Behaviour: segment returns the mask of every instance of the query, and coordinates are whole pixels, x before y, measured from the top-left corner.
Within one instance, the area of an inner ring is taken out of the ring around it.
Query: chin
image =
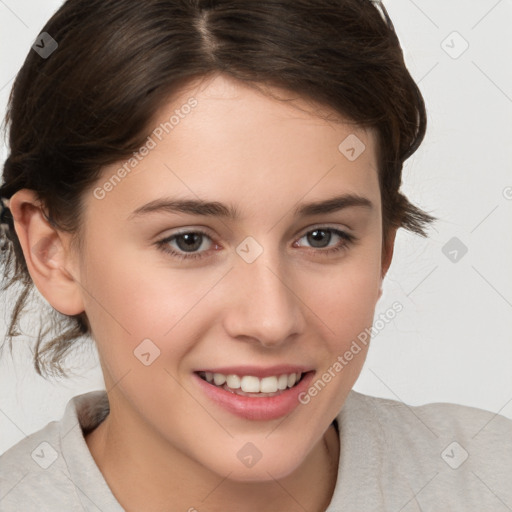
[[[298,469],[305,460],[307,453],[304,453],[302,458],[298,453],[296,449],[292,450],[288,453],[278,450],[271,452],[267,455],[258,453],[254,447],[247,443],[245,451],[239,450],[230,461],[226,457],[226,453],[218,454],[222,464],[218,464],[219,460],[210,465],[210,470],[216,473],[222,477],[226,477],[233,481],[251,483],[262,483],[281,479],[288,476]],[[283,455],[288,455],[288,457],[283,457]]]
[[[261,462],[253,468],[240,468],[232,469],[232,471],[229,475],[229,480],[241,483],[266,483],[277,480],[280,480],[292,474],[297,468],[294,464],[284,468],[282,464],[269,464],[260,466]]]

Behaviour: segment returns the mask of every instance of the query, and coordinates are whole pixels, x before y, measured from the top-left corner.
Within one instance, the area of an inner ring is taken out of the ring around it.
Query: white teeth
[[[226,381],[226,376],[222,374],[218,373],[214,373],[213,376],[213,380],[215,384],[215,385],[219,386],[223,385]]]
[[[239,389],[241,386],[241,378],[236,375],[228,375],[226,379],[226,383],[229,388],[234,389]]]
[[[235,390],[239,389],[246,393],[273,393],[290,388],[300,381],[303,373],[282,374],[278,376],[270,376],[260,379],[254,376],[246,375],[241,377],[233,374],[225,375],[220,373],[204,372],[203,375],[206,381],[220,387],[225,385],[229,388]]]
[[[283,390],[287,388],[288,386],[288,376],[285,374],[281,375],[280,375],[278,379],[278,388],[279,390]]]
[[[241,387],[242,391],[247,392],[252,392],[256,393],[260,392],[260,381],[257,377],[251,376],[243,376],[241,379]]]
[[[261,378],[260,387],[260,392],[265,393],[270,393],[277,392],[278,388],[278,386],[277,377],[273,376],[271,377],[266,377],[262,379]]]

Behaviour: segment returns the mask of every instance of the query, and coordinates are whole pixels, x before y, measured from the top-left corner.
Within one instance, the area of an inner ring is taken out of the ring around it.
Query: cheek
[[[194,326],[197,331],[200,327],[198,315],[202,318],[206,312],[202,300],[218,280],[218,272],[195,270],[189,272],[168,268],[160,258],[148,262],[148,255],[142,251],[132,250],[120,251],[121,244],[117,245],[117,252],[113,250],[116,244],[112,243],[110,247],[103,245],[100,250],[87,253],[87,267],[84,276],[84,288],[88,291],[84,295],[86,311],[90,321],[96,341],[111,353],[115,351],[117,357],[124,357],[122,353],[126,353],[128,357],[133,357],[132,353],[144,339],[149,339],[154,343],[160,352],[170,356],[168,360],[176,359],[188,350],[187,340],[195,338]]]
[[[381,282],[380,275],[380,256],[378,251],[361,251],[354,254],[336,266],[332,266],[330,270],[308,275],[303,280],[303,296],[307,298],[306,303],[314,312],[329,328],[326,332],[327,339],[331,339],[338,349],[342,348],[341,344],[348,343],[373,322],[373,318]]]
[[[340,410],[347,396],[361,372],[367,354],[369,338],[365,330],[372,326],[380,281],[380,260],[375,251],[360,251],[357,256],[336,267],[330,272],[304,283],[303,293],[307,292],[308,304],[315,313],[314,326],[317,336],[321,337],[322,345],[316,344],[310,348],[322,354],[321,365],[310,386],[300,398],[301,404],[309,414],[302,420],[304,428],[319,432],[318,418],[323,418],[330,422]],[[361,342],[361,334],[365,336]]]

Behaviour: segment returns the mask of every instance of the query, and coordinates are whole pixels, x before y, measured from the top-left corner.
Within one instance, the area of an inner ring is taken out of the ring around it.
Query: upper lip
[[[311,367],[300,365],[292,365],[289,364],[285,365],[279,365],[268,367],[260,367],[252,365],[236,366],[227,367],[203,368],[194,371],[197,372],[204,372],[219,373],[225,375],[252,376],[260,378],[271,376],[277,376],[285,374],[300,373],[306,373],[313,370]]]

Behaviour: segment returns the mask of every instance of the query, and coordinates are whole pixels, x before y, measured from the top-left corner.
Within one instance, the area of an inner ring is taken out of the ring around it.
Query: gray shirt
[[[512,512],[512,420],[483,410],[454,404],[438,403],[416,406],[409,406],[397,401],[373,397],[351,391],[337,419],[340,441],[340,455],[336,488],[327,512],[369,512],[373,511],[406,512],[421,511]],[[110,411],[105,390],[97,390],[73,397],[67,404],[63,417],[28,436],[6,451],[0,458],[0,512],[45,512],[49,511],[82,512],[120,512],[124,510],[114,496],[91,455],[83,435],[96,427]]]

